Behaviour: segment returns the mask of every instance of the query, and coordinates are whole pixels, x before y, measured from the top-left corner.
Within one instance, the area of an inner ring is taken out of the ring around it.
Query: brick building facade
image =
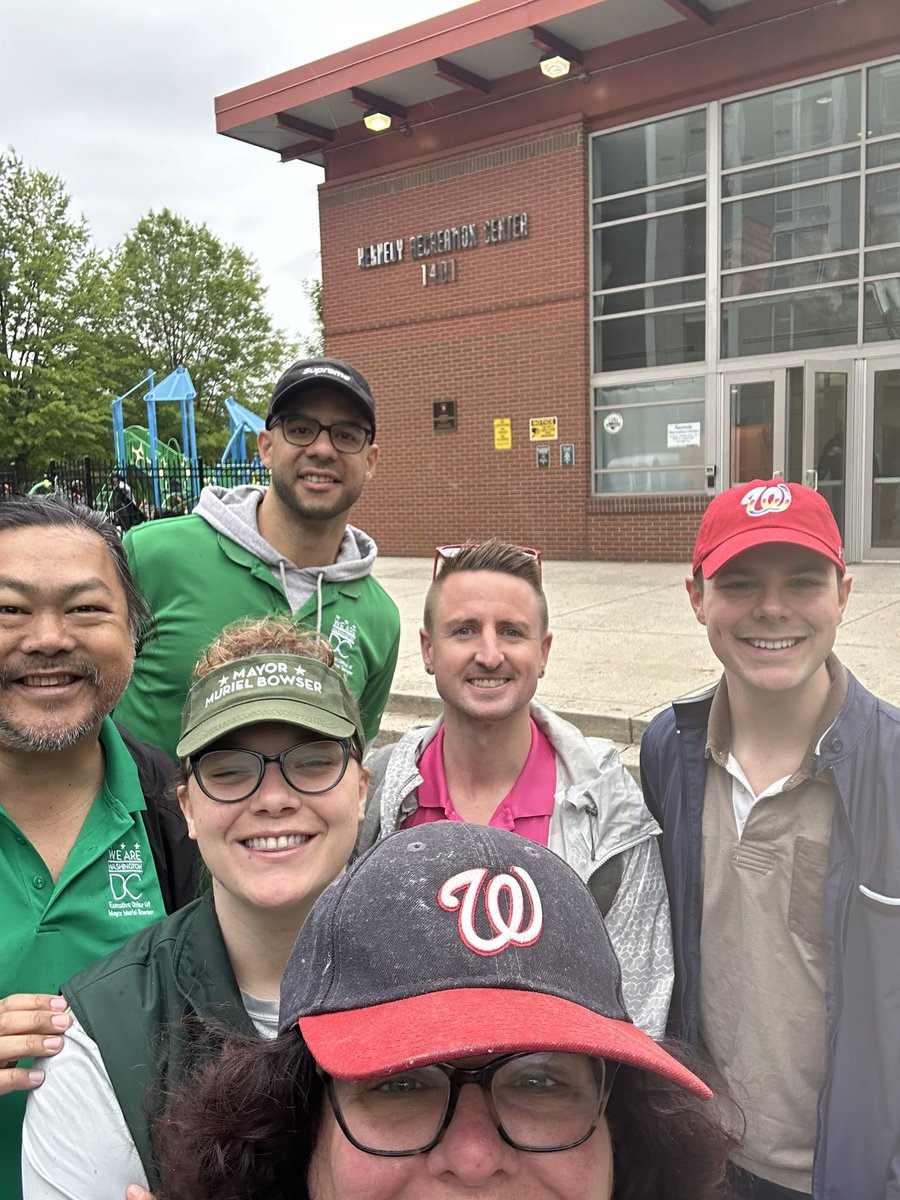
[[[319,202],[327,352],[355,363],[370,379],[378,401],[380,470],[354,515],[388,554],[427,555],[436,543],[499,535],[540,548],[548,557],[662,561],[688,558],[702,512],[714,492],[762,471],[820,485],[840,515],[850,559],[900,556],[900,61],[900,30],[892,0],[811,3],[806,0],[646,0],[529,0],[519,5],[479,2],[217,100],[220,131],[326,167]],[[575,50],[569,77],[547,81],[537,73],[538,48]],[[394,119],[389,132],[370,134],[360,124],[360,105],[381,100]],[[822,462],[841,464],[826,478]]]

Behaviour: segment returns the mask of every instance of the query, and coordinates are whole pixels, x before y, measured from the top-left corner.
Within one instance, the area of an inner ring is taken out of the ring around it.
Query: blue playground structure
[[[221,463],[248,463],[255,459],[255,443],[257,434],[264,428],[264,419],[246,408],[235,400],[233,396],[229,396],[224,402],[229,415],[230,437],[221,458]],[[248,459],[246,440],[247,434],[250,434],[254,445],[254,454]]]
[[[256,454],[256,436],[264,426],[264,420],[229,396],[225,401],[229,422],[229,439],[219,463],[208,479],[198,460],[194,411],[196,391],[187,367],[179,366],[159,383],[155,383],[155,372],[151,370],[135,385],[112,401],[113,437],[116,463],[133,475],[137,472],[152,489],[152,495],[147,497],[157,509],[170,498],[162,492],[167,476],[182,476],[185,486],[180,489],[182,497],[191,509],[204,483],[227,479],[229,484],[240,482],[258,482],[265,472]],[[181,448],[163,443],[158,438],[157,403],[179,403],[181,411]],[[124,426],[123,400],[145,386],[147,390],[143,398],[147,412],[147,426]],[[248,447],[247,436],[251,437],[252,449]]]

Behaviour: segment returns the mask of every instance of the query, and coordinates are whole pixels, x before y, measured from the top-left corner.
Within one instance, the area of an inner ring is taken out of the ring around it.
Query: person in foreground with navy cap
[[[369,536],[348,522],[348,513],[374,475],[380,449],[375,441],[375,402],[368,382],[356,369],[336,359],[316,358],[296,360],[276,382],[263,430],[258,435],[259,457],[271,475],[271,486],[205,487],[191,516],[151,521],[129,532],[125,539],[131,571],[155,618],[155,634],[136,661],[133,678],[115,714],[134,734],[174,754],[191,670],[201,650],[227,625],[242,618],[291,613],[297,622],[330,638],[337,668],[359,702],[367,741],[375,736],[390,691],[399,645],[399,615],[395,605],[371,574],[378,548]]]
[[[719,1124],[707,1085],[631,1022],[623,1006],[619,966],[595,902],[571,867],[545,847],[498,828],[446,822],[398,832],[377,844],[321,895],[303,927],[282,979],[278,1038],[273,1043],[236,1042],[185,1085],[157,1131],[163,1181],[156,1200],[456,1200],[467,1195],[503,1200],[718,1200],[728,1195],[724,1182],[731,1139]]]
[[[711,501],[699,530],[688,589],[692,607],[725,671],[715,689],[680,701],[652,721],[641,742],[641,774],[645,800],[663,828],[661,847],[672,909],[676,975],[669,1029],[708,1052],[746,1115],[745,1143],[735,1152],[735,1185],[740,1197],[768,1200],[812,1195],[817,1200],[896,1200],[900,1195],[900,916],[900,712],[872,695],[842,666],[832,649],[851,589],[837,525],[825,498],[809,488],[772,478],[732,488]]]

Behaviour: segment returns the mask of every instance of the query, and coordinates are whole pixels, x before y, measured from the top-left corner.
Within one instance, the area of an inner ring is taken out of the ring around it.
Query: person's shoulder
[[[62,985],[61,990],[70,1002],[92,988],[105,985],[111,977],[136,969],[142,973],[163,946],[175,942],[184,924],[203,901],[201,897],[174,913],[148,925],[135,933],[115,951],[78,972]]]
[[[178,769],[175,761],[157,745],[139,739],[133,735],[129,729],[118,721],[113,721],[115,731],[121,739],[128,753],[136,765],[143,795],[149,803],[161,802],[176,778]]]
[[[132,573],[149,566],[156,567],[172,561],[173,556],[177,556],[182,560],[199,550],[199,546],[215,539],[217,533],[202,517],[191,514],[148,521],[134,527],[125,534],[123,540]]]
[[[848,690],[844,704],[835,722],[835,726],[851,724],[858,721],[863,725],[868,725],[875,721],[884,729],[889,729],[892,736],[900,737],[900,707],[878,696],[863,685],[852,673],[848,671]]]

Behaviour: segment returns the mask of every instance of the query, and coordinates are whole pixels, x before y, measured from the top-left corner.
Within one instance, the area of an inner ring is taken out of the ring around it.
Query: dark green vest
[[[149,1123],[163,1105],[168,1087],[178,1082],[202,1060],[204,1041],[184,1025],[184,1018],[191,1015],[221,1023],[251,1036],[256,1032],[245,1011],[217,921],[211,895],[207,895],[133,936],[120,950],[74,976],[62,989],[81,1025],[97,1045],[153,1190],[158,1182],[151,1147]]]

